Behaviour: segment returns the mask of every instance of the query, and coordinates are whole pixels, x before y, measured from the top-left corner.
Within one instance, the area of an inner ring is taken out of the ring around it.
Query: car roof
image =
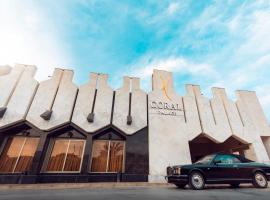
[[[216,153],[211,155],[230,155],[234,156],[241,157],[241,155],[229,153]]]

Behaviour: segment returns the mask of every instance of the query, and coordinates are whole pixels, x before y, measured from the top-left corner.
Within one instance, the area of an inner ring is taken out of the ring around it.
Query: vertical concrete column
[[[0,98],[1,104],[0,108],[5,109],[5,112],[2,113],[0,119],[0,128],[2,128],[13,124],[17,122],[25,119],[27,113],[30,106],[38,85],[38,82],[34,78],[36,71],[36,66],[22,65],[17,64],[12,71],[8,74],[0,77],[0,89],[1,93]]]
[[[72,83],[73,71],[60,69],[55,69],[54,73],[51,79],[41,82],[39,86],[26,118],[26,120],[42,130],[47,130],[47,131],[65,124],[69,122],[71,118],[77,92],[77,87]]]
[[[121,88],[117,89],[115,93],[114,108],[113,119],[112,124],[121,129],[121,127],[124,132],[127,126],[128,129],[127,122],[127,118],[129,110],[129,99],[131,92],[132,89],[130,88],[132,87],[131,80],[129,77],[125,76],[124,78],[123,76],[123,84]]]
[[[123,82],[123,86],[115,92],[114,110],[112,123],[118,128],[127,134],[132,134],[143,128],[147,126],[147,96],[145,92],[140,89],[140,79],[135,77],[124,77]]]
[[[113,90],[108,84],[108,74],[99,74],[98,81],[97,91],[96,95],[95,106],[94,110],[95,114],[95,122],[94,120],[95,126],[95,130],[99,129],[110,124],[111,122],[112,111],[113,95]]]
[[[170,165],[182,164],[186,164],[191,162],[189,147],[188,141],[189,137],[186,133],[186,125],[184,113],[183,98],[174,92],[172,73],[155,69],[152,77],[153,91],[149,93],[148,98],[149,136],[149,182],[165,182],[164,176],[166,175],[166,167]]]
[[[87,132],[94,132],[104,127],[109,125],[111,121],[111,115],[113,96],[113,92],[112,88],[108,84],[108,74],[90,73],[90,81],[86,84],[80,86],[72,118],[72,122],[79,127]]]
[[[250,158],[258,162],[269,163],[269,157],[263,142],[260,136],[253,135],[254,138],[251,144],[250,145],[250,149],[245,152],[246,154],[244,155],[250,156]]]
[[[50,122],[50,126],[52,127],[57,126],[64,123],[65,122],[70,122],[75,102],[77,94],[78,89],[77,87],[72,81],[74,73],[72,70],[63,70],[61,80],[59,84],[57,93],[55,97],[55,100],[52,106],[52,111],[53,111],[51,120],[49,120]]]
[[[212,140],[217,143],[223,142],[231,136],[231,130],[230,126],[222,100],[217,94],[214,88],[213,93],[213,98],[209,99],[203,96],[201,92],[200,87],[197,85],[193,85],[188,87],[188,94],[193,93],[193,95],[196,99],[197,108],[198,108],[199,117],[201,122],[202,132],[208,136]]]
[[[248,137],[247,133],[246,128],[239,112],[236,103],[229,99],[228,98],[226,92],[224,88],[213,88],[213,93],[220,98],[224,106],[231,130],[232,134],[233,135],[246,141],[250,143],[250,137]]]
[[[203,132],[201,121],[197,105],[197,101],[194,93],[193,86],[194,85],[188,84],[184,87],[186,87],[186,94],[183,98],[183,108],[186,120],[186,127],[185,131],[189,138],[189,140],[192,140]]]
[[[256,154],[254,149],[254,145],[250,144],[252,145],[249,145],[249,149],[245,150],[244,151],[244,156],[249,159],[255,161],[257,160]]]
[[[267,123],[266,117],[264,115],[258,100],[255,92],[249,91],[236,91],[237,98],[237,102],[236,103],[240,114],[244,124],[246,128],[246,133],[250,139],[251,141],[251,145],[254,147],[249,151],[255,151],[252,153],[256,156],[256,161],[261,162],[269,162],[269,157],[267,153],[267,151],[263,142],[261,136],[270,136],[269,127]]]
[[[0,77],[0,89],[1,93],[0,98],[0,108],[6,107],[9,101],[9,100],[13,93],[22,74],[24,70],[24,67],[22,66],[15,66],[10,73]]]
[[[270,157],[270,137],[262,137],[262,141],[263,141],[265,147],[269,157]]]
[[[245,109],[246,111],[250,118],[250,119],[256,128],[258,132],[261,136],[270,136],[270,129],[269,124],[266,117],[264,113],[261,105],[255,92],[253,91],[244,91],[238,90],[240,91],[236,91],[236,94],[240,102],[241,101],[243,105],[244,103]]]

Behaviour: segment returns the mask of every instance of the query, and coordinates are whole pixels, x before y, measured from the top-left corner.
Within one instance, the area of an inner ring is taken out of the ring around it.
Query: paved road
[[[250,199],[254,200],[265,199],[270,200],[270,188],[265,189],[243,188],[235,189],[231,189],[227,187],[223,187],[209,188],[202,191],[195,191],[188,189],[177,189],[173,187],[131,187],[129,188],[116,188],[110,189],[106,188],[102,189],[101,188],[97,189],[82,188],[80,189],[31,189],[9,190],[0,190],[0,200],[36,200],[40,199],[45,200],[69,200],[73,199],[80,200],[104,200],[108,199],[113,200],[131,200],[135,199],[146,200],[159,200],[164,199],[169,200],[173,199],[177,200],[182,199],[198,199],[202,200],[207,199],[213,199],[217,200],[221,199],[232,200]]]

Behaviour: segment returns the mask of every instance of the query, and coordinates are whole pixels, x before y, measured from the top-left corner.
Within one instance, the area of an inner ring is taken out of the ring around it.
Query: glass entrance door
[[[124,170],[124,155],[125,143],[124,141],[108,140],[96,140],[93,142],[92,157],[91,172],[107,173],[108,172],[123,172]]]

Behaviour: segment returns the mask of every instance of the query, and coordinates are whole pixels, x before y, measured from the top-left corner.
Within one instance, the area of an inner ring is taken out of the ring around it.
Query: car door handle
[[[238,165],[233,165],[233,168],[238,168]]]

